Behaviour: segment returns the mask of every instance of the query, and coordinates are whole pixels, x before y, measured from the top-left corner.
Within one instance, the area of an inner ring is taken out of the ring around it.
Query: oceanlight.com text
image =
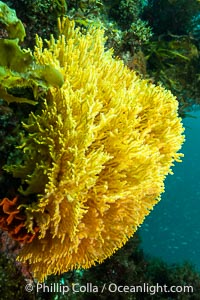
[[[24,289],[28,292],[32,292],[36,289],[36,292],[51,293],[59,293],[63,294],[72,293],[105,293],[103,292],[112,293],[146,293],[151,295],[155,295],[157,293],[180,293],[193,294],[193,286],[187,285],[182,286],[182,285],[173,286],[163,285],[155,284],[157,285],[151,285],[147,283],[144,283],[140,285],[118,285],[114,283],[105,283],[101,286],[96,285],[90,282],[85,284],[75,283],[67,285],[59,283],[53,283],[49,284],[43,283],[39,283],[35,284],[34,282],[28,281]]]

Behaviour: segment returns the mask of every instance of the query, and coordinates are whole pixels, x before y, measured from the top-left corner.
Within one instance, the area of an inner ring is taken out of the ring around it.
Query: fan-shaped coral
[[[177,114],[177,101],[170,92],[138,78],[134,73],[124,66],[122,61],[113,58],[111,50],[107,51],[103,48],[105,41],[102,30],[93,28],[84,34],[78,29],[74,29],[74,23],[65,19],[59,24],[60,35],[57,41],[52,37],[45,49],[42,40],[38,38],[34,56],[39,65],[51,65],[63,75],[64,81],[62,87],[54,86],[49,89],[41,113],[30,115],[27,124],[22,125],[28,134],[22,136],[21,148],[23,152],[22,160],[15,165],[8,165],[4,168],[23,181],[19,192],[27,196],[37,194],[37,201],[22,206],[27,216],[26,226],[31,232],[35,223],[39,228],[39,235],[31,243],[24,246],[19,257],[22,262],[28,260],[36,277],[42,281],[46,275],[80,267],[87,268],[108,257],[125,243],[143,221],[145,217],[159,200],[164,188],[163,181],[171,169],[174,160],[179,161],[181,154],[177,153],[184,139],[181,121]]]

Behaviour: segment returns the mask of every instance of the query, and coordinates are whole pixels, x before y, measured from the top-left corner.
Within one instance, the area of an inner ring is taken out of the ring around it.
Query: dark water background
[[[163,259],[169,263],[181,263],[185,261],[190,261],[200,272],[200,111],[197,111],[190,114],[197,118],[185,118],[183,122],[185,129],[186,140],[181,151],[185,156],[182,163],[177,163],[173,169],[174,175],[168,175],[165,184],[166,188],[161,200],[144,222],[139,231],[142,238],[142,246],[145,252],[146,253]]]

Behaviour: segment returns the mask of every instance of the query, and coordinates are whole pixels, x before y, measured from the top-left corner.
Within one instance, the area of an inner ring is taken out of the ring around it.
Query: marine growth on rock
[[[30,114],[27,121],[23,126],[25,134],[21,134],[21,143],[17,151],[21,150],[21,155],[16,163],[8,163],[3,168],[21,181],[18,191],[18,208],[26,217],[25,225],[27,232],[34,233],[34,238],[22,248],[18,259],[23,262],[28,261],[36,278],[41,282],[49,274],[62,273],[75,268],[89,268],[97,262],[101,262],[110,256],[128,240],[142,223],[153,207],[160,200],[160,196],[164,189],[164,180],[168,173],[172,173],[173,161],[179,161],[182,154],[178,153],[184,140],[182,124],[177,112],[178,102],[171,92],[141,79],[124,65],[122,61],[113,57],[113,50],[106,50],[103,30],[93,27],[83,34],[79,28],[75,29],[74,22],[64,18],[59,24],[60,35],[57,40],[53,37],[45,44],[39,36],[33,55],[36,65],[54,70],[48,79],[48,71],[44,73],[50,85],[40,109]]]

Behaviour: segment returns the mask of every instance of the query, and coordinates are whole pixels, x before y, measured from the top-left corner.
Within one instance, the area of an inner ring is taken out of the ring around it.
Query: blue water
[[[187,260],[190,262],[200,271],[200,111],[190,113],[197,118],[185,118],[183,121],[185,128],[186,141],[181,151],[185,156],[182,163],[177,163],[173,169],[174,175],[169,175],[166,180],[165,185],[165,192],[162,196],[162,200],[158,203],[142,225],[139,231],[142,238],[142,246],[145,252],[146,253],[163,259],[169,263],[181,263]]]

